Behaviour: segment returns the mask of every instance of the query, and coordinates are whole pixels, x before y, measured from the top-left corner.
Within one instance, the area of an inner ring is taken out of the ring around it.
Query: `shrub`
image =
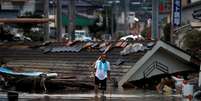
[[[23,34],[27,37],[29,37],[34,41],[44,41],[44,34],[40,32],[30,32],[32,33],[27,33]]]

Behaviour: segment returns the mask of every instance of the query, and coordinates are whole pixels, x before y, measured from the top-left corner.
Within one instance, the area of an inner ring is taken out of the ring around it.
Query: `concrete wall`
[[[194,19],[192,15],[193,11],[196,10],[201,9],[201,5],[195,7],[184,9],[183,9],[181,14],[182,20],[181,18],[182,23],[185,23],[186,24],[192,21],[199,21],[195,19]]]
[[[3,13],[5,13],[4,16],[8,16],[10,18],[15,18],[17,16],[16,13],[13,13],[13,16],[12,13],[10,13],[11,10],[16,11],[20,11],[20,15],[24,14],[26,12],[34,12],[35,10],[35,0],[27,0],[24,4],[22,3],[18,4],[14,4],[10,1],[7,1],[1,2],[0,6],[1,4],[1,9],[6,11]],[[9,10],[7,13],[6,10]]]
[[[136,80],[140,78],[144,78],[144,74],[143,73],[149,65],[150,65],[154,62],[157,61],[165,65],[166,66],[168,66],[168,69],[169,73],[174,73],[176,72],[189,70],[193,69],[193,68],[186,64],[185,63],[187,62],[183,62],[185,61],[181,59],[170,53],[169,53],[163,49],[160,49],[152,56],[151,57],[146,63],[145,61],[145,65],[144,63],[141,68],[136,71],[128,81]],[[147,77],[153,76],[151,75],[161,74],[162,72],[156,69]]]
[[[1,9],[4,10],[12,10],[17,8],[13,6],[11,2],[1,2]],[[19,8],[18,7],[18,9],[19,9]]]
[[[30,0],[25,3],[21,12],[21,14],[24,14],[26,12],[32,12],[32,14],[35,10],[35,0]]]

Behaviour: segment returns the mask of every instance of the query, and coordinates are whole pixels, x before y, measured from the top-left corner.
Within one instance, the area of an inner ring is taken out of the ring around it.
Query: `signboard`
[[[176,26],[180,26],[181,22],[181,0],[173,0],[173,25]]]

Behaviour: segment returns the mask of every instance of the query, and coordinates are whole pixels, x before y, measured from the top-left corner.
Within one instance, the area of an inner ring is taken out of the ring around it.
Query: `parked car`
[[[25,36],[21,34],[18,33],[14,35],[13,38],[14,41],[32,41],[31,38]]]
[[[144,38],[140,35],[126,35],[128,36],[121,37],[120,40],[130,40],[128,39],[137,40],[144,40]]]
[[[75,30],[75,40],[86,41],[92,41],[92,38],[91,37],[87,35],[86,31],[82,30]]]

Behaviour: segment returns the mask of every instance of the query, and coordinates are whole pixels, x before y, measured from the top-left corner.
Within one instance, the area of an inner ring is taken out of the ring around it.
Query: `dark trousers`
[[[107,84],[107,78],[103,79],[105,80],[99,80],[96,76],[95,78],[95,83],[98,87],[100,90],[106,90],[107,86],[106,82]]]

